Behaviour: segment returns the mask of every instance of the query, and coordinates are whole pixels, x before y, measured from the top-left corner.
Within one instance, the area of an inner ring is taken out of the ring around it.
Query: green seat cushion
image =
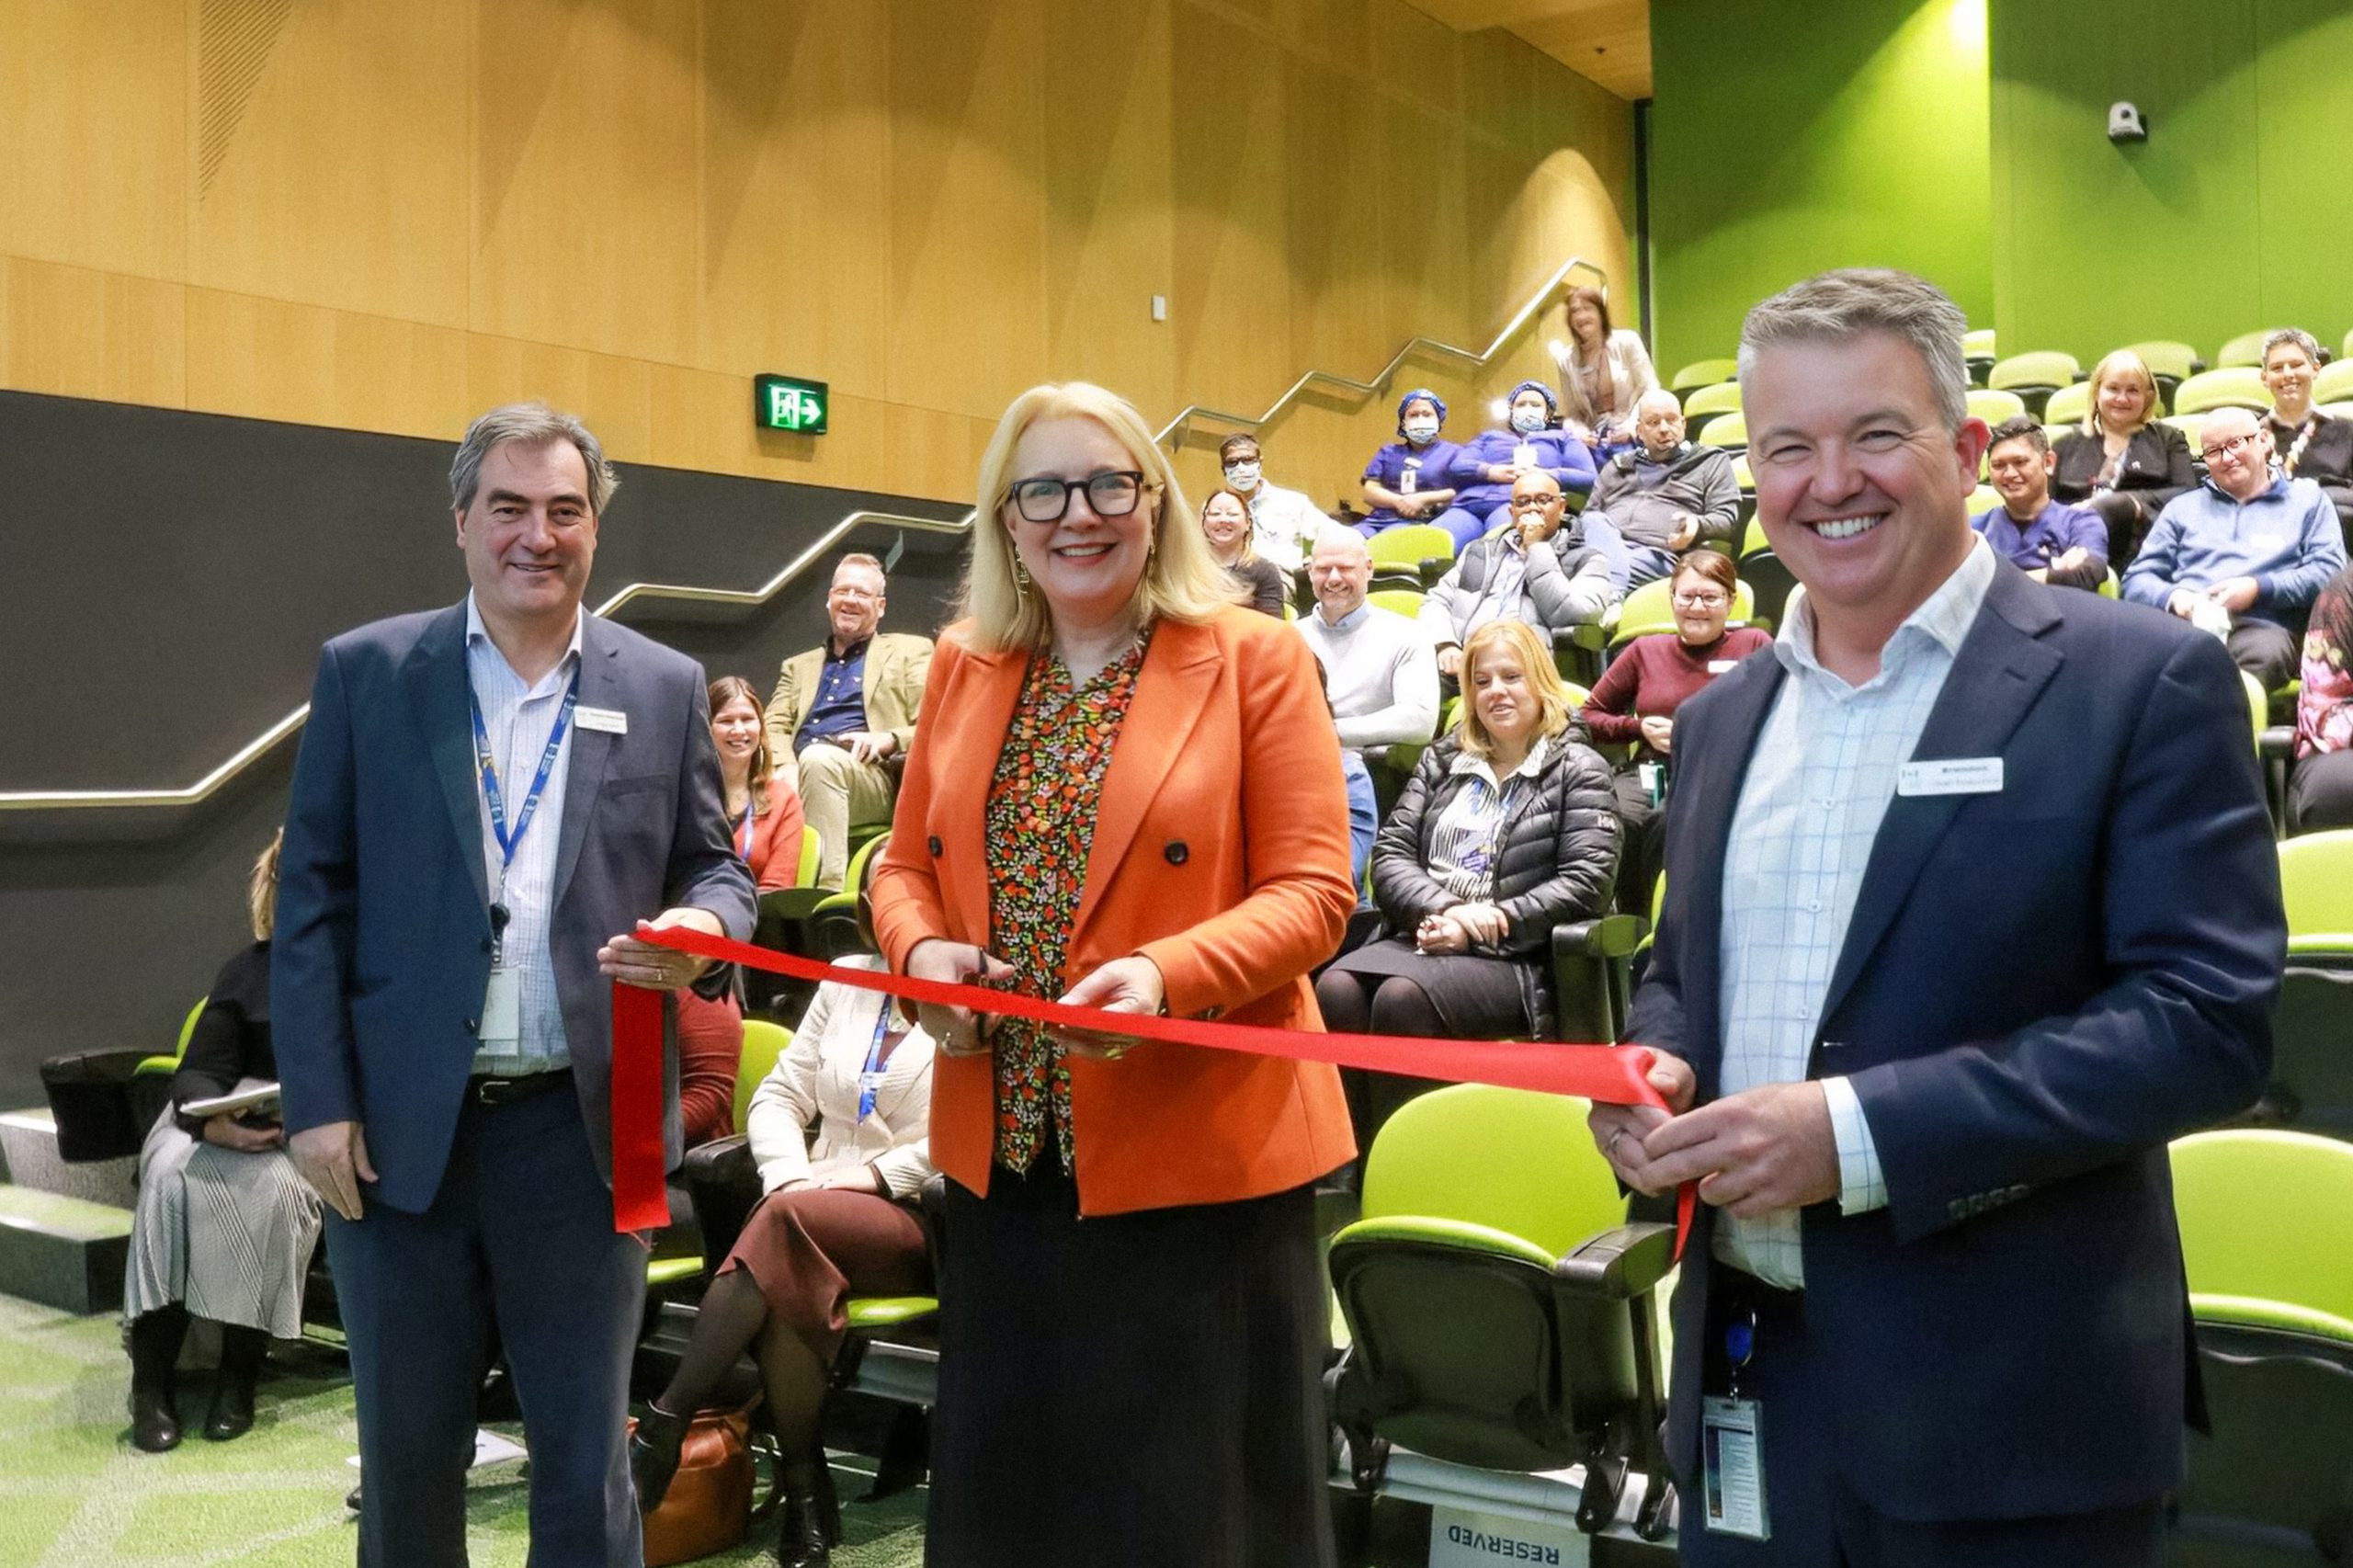
[[[647,1264],[647,1282],[650,1289],[665,1288],[699,1278],[703,1270],[703,1260],[699,1257],[654,1258]]]
[[[901,1325],[937,1313],[938,1299],[928,1296],[854,1298],[847,1306],[846,1314],[848,1325],[852,1330],[872,1330]]]
[[[1334,1247],[1386,1242],[1397,1242],[1449,1247],[1491,1257],[1513,1259],[1550,1271],[1557,1256],[1523,1237],[1495,1228],[1469,1221],[1431,1216],[1392,1215],[1362,1220],[1343,1229],[1334,1237]]]
[[[2320,1310],[2256,1298],[2196,1292],[2191,1298],[2193,1315],[2198,1322],[2231,1326],[2275,1330],[2321,1339],[2353,1349],[2353,1322]]]

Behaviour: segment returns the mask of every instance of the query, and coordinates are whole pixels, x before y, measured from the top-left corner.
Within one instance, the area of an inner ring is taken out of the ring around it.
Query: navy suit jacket
[[[2279,879],[2239,673],[2218,641],[2162,612],[2040,585],[2002,562],[1916,747],[1917,759],[2003,757],[2000,793],[1893,798],[1874,845],[1822,1013],[1809,1075],[1848,1075],[1871,1130],[1891,1200],[1884,1210],[1847,1218],[1833,1199],[1802,1211],[1807,1337],[1830,1369],[1810,1407],[1767,1416],[1825,1425],[1841,1475],[1871,1507],[1904,1519],[1995,1518],[2083,1511],[2150,1500],[2179,1480],[2190,1350],[2165,1142],[2249,1105],[2268,1073],[2269,1015],[2286,950]],[[1688,1058],[1703,1103],[1719,1094],[1722,896],[1728,835],[1749,758],[1786,671],[1764,656],[1745,661],[1679,710],[1662,924],[1628,1037]],[[1703,1204],[1677,1295],[1669,1442],[1679,1468],[1693,1467],[1713,1212]]]
[[[404,1211],[423,1212],[441,1183],[472,1058],[490,964],[488,892],[468,698],[464,605],[375,622],[334,639],[324,647],[293,778],[279,875],[270,993],[288,1131],[358,1119],[380,1181],[369,1196]],[[600,1169],[609,1181],[610,994],[595,956],[607,940],[671,905],[694,905],[718,915],[732,937],[747,937],[756,913],[752,879],[731,844],[702,671],[693,661],[584,609],[579,703],[626,713],[626,734],[573,725],[555,875],[550,942],[578,1098]],[[675,1030],[665,1026],[665,1139],[670,1165],[681,1158]]]

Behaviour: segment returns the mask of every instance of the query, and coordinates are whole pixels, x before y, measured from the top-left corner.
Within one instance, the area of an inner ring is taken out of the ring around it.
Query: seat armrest
[[[2295,735],[2294,727],[2287,725],[2271,725],[2259,733],[2256,744],[2259,756],[2268,760],[2287,760],[2292,756]]]
[[[706,1143],[688,1151],[678,1176],[686,1189],[702,1235],[707,1264],[714,1269],[732,1248],[751,1212],[764,1196],[758,1171],[746,1137],[738,1133]]]
[[[1662,1223],[1629,1223],[1600,1233],[1578,1244],[1554,1265],[1553,1277],[1561,1286],[1576,1293],[1623,1299],[1649,1293],[1674,1267],[1675,1226]]]
[[[1643,917],[1627,914],[1618,914],[1556,926],[1553,930],[1553,946],[1556,956],[1583,956],[1596,960],[1631,957],[1648,930],[1647,921]]]

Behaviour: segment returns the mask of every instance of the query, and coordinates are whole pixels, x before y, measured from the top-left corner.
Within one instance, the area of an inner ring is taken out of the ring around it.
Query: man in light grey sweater
[[[1516,479],[1508,506],[1511,522],[1473,541],[1424,599],[1418,619],[1435,647],[1439,674],[1451,677],[1460,674],[1463,645],[1479,627],[1496,619],[1518,619],[1534,628],[1547,642],[1554,632],[1602,620],[1620,597],[1606,555],[1574,528],[1563,534],[1564,495],[1552,473],[1535,469]]]
[[[1322,666],[1341,745],[1376,758],[1391,744],[1427,744],[1435,733],[1439,710],[1438,667],[1429,639],[1413,619],[1366,602],[1372,574],[1367,541],[1352,529],[1334,523],[1317,535],[1308,567],[1317,603],[1315,609],[1295,623]]]
[[[1732,460],[1723,450],[1685,441],[1686,422],[1674,393],[1660,389],[1645,394],[1637,404],[1636,432],[1639,445],[1602,464],[1586,511],[1605,513],[1622,537],[1634,585],[1671,575],[1681,553],[1702,545],[1736,556],[1740,493]]]

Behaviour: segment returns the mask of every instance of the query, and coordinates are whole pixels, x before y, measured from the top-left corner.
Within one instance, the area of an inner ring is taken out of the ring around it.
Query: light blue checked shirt
[[[1981,539],[1951,576],[1899,627],[1881,653],[1880,672],[1857,687],[1821,666],[1814,654],[1813,617],[1802,587],[1792,594],[1773,653],[1788,672],[1758,740],[1735,810],[1727,846],[1721,937],[1722,1094],[1805,1079],[1822,1011],[1873,846],[1904,765],[1910,759],[1995,572],[1995,557]],[[1722,1215],[1714,1232],[1713,1256],[1783,1290],[1804,1283],[1799,1214],[1784,1210],[1755,1220]],[[1870,1131],[1847,1078],[1823,1078],[1841,1163],[1841,1210],[1851,1215],[1885,1206],[1888,1197]]]
[[[553,885],[568,774],[579,717],[574,711],[530,825],[506,867],[490,819],[487,799],[476,769],[476,792],[487,881],[494,902],[504,902],[511,915],[503,934],[503,961],[519,972],[519,1037],[512,1052],[492,1050],[487,1040],[472,1058],[472,1073],[517,1076],[566,1067],[570,1060],[550,944]],[[528,687],[490,639],[471,592],[467,601],[466,647],[469,679],[483,715],[510,831],[519,812],[581,658],[584,610],[577,614],[569,650],[540,681]]]

